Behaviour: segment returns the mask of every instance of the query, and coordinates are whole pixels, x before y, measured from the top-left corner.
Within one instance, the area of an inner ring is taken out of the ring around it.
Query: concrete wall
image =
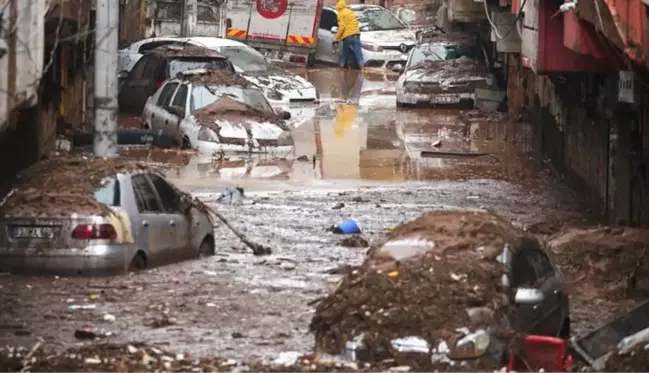
[[[639,91],[634,105],[617,102],[617,74],[596,74],[586,73],[566,75],[542,76],[534,75],[531,70],[520,67],[518,55],[511,55],[508,61],[509,81],[508,97],[510,112],[526,114],[533,127],[535,150],[548,158],[553,168],[568,179],[587,199],[594,211],[606,217],[612,222],[649,227],[649,94]]]

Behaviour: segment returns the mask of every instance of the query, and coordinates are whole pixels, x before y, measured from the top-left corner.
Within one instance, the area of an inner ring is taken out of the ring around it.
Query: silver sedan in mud
[[[401,73],[396,86],[396,98],[398,106],[406,106],[423,105],[427,106],[450,105],[461,105],[473,107],[476,99],[475,90],[482,88],[487,89],[493,85],[494,81],[487,69],[488,63],[483,49],[472,40],[465,36],[454,37],[442,34],[438,40],[432,40],[420,43],[410,52],[405,66],[397,65],[392,69]]]
[[[33,204],[36,209],[23,205],[7,208],[1,205],[2,213],[0,220],[0,271],[13,273],[60,274],[113,274],[123,271],[135,270],[176,261],[214,254],[214,225],[209,215],[184,201],[180,193],[158,174],[142,172],[113,174],[103,179],[102,185],[94,190],[94,201],[90,205],[102,206],[103,212],[89,213],[88,209],[72,206],[66,208],[67,214],[50,210],[44,214],[35,212],[43,201]],[[80,201],[87,197],[74,192],[68,193],[63,192],[51,198],[66,198]],[[34,188],[24,188],[27,193]],[[75,210],[81,213],[68,213]]]

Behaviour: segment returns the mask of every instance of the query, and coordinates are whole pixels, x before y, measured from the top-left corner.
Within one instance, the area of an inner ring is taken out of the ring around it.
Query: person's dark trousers
[[[353,35],[345,38],[342,42],[342,46],[340,52],[340,66],[344,68],[347,64],[348,53],[352,52],[356,60],[358,67],[362,69],[364,64],[364,61],[362,53],[362,49],[359,35]]]

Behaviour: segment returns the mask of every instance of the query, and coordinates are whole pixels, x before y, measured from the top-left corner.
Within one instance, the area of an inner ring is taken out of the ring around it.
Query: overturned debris
[[[649,341],[639,344],[625,352],[613,352],[606,362],[604,371],[613,372],[639,372],[647,370],[649,366]]]
[[[360,336],[367,351],[365,358],[372,362],[388,358],[413,364],[416,369],[457,369],[499,368],[498,363],[481,358],[461,365],[447,359],[431,360],[430,356],[405,359],[405,355],[394,348],[393,341],[399,338],[420,337],[433,347],[461,338],[478,329],[496,324],[508,309],[501,285],[502,268],[496,259],[507,244],[514,248],[531,239],[502,219],[486,211],[447,211],[432,213],[396,228],[384,243],[372,248],[362,268],[347,275],[332,293],[320,302],[310,325],[310,331],[315,334],[316,346],[319,351],[334,354],[341,353],[349,341]]]

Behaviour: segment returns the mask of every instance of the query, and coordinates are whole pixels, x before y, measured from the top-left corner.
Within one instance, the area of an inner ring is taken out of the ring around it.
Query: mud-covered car
[[[393,6],[390,10],[397,18],[410,28],[415,30],[424,29],[435,29],[435,17],[436,11],[435,6],[423,4],[401,4],[403,5]]]
[[[407,54],[416,43],[416,37],[414,33],[388,10],[378,5],[360,4],[350,4],[349,9],[353,11],[359,22],[361,44],[365,67],[376,68],[391,67],[396,64],[406,62]],[[335,40],[335,35],[338,29],[337,11],[332,7],[324,7],[321,14],[318,32],[318,42],[314,58],[318,61],[339,64],[340,43]],[[348,66],[357,66],[353,52],[349,54]]]
[[[108,274],[214,254],[214,225],[206,210],[189,196],[168,183],[161,174],[139,162],[120,158],[115,159],[93,158],[84,159],[63,157],[40,162],[21,173],[16,187],[0,204],[0,271],[21,273]]]
[[[318,96],[317,90],[309,81],[294,73],[277,67],[261,54],[254,49],[243,43],[230,39],[211,37],[188,37],[166,36],[140,40],[127,48],[120,50],[120,71],[129,72],[137,60],[147,51],[160,46],[178,43],[208,48],[228,58],[233,65],[235,70],[245,78],[256,84],[260,87],[271,104],[275,107],[296,114],[306,105],[311,106]]]
[[[402,73],[397,82],[396,97],[398,106],[415,105],[463,105],[472,107],[475,103],[475,88],[489,88],[495,83],[488,69],[488,60],[483,48],[479,46],[474,38],[463,34],[441,34],[435,37],[425,40],[417,45],[410,53],[404,66],[396,65],[393,70]]]
[[[202,153],[240,152],[249,153],[291,153],[294,143],[289,126],[284,122],[292,116],[287,112],[281,112],[281,117],[275,111],[265,97],[260,88],[238,74],[225,71],[199,69],[187,71],[168,81],[147,101],[142,120],[146,126],[176,138],[183,147],[196,149]]]
[[[234,66],[227,58],[207,48],[180,44],[167,44],[145,52],[133,67],[126,75],[122,73],[118,99],[120,110],[127,113],[141,114],[148,98],[158,90],[163,82],[183,71],[201,68],[219,70],[225,70],[234,72]]]
[[[331,294],[320,300],[310,326],[318,351],[333,354],[347,353],[348,357],[373,363],[393,358],[400,362],[402,354],[420,356],[422,359],[409,359],[408,364],[416,371],[448,370],[477,371],[501,368],[510,350],[516,347],[516,338],[529,334],[567,338],[570,332],[569,304],[563,275],[552,263],[536,239],[527,235],[504,219],[486,210],[463,209],[432,212],[394,229],[386,239],[371,247],[363,265],[342,279]]]

